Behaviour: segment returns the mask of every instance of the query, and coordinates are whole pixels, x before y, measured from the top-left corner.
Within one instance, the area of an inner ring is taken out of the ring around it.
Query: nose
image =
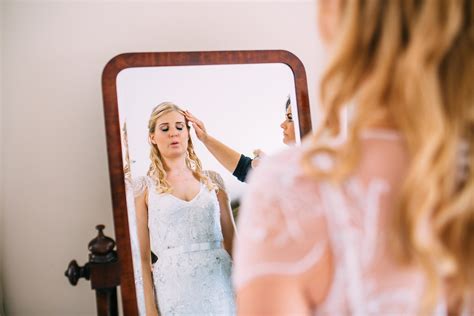
[[[178,136],[179,135],[179,131],[175,128],[170,128],[169,132],[169,136],[172,137]]]
[[[286,121],[287,120],[283,121],[280,125],[281,128],[285,130],[286,128]]]

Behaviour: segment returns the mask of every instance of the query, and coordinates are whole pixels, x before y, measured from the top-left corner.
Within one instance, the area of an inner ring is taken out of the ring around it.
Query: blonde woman
[[[368,0],[320,0],[319,5],[320,30],[331,51],[332,59],[321,82],[321,98],[325,116],[319,131],[301,146],[262,162],[251,176],[248,195],[243,200],[239,223],[240,236],[235,249],[235,281],[239,314],[246,315],[407,315],[458,314],[473,315],[474,265],[474,7],[473,0],[414,0],[392,1]],[[355,104],[355,113],[349,124],[347,136],[343,142],[335,141],[340,130],[339,113],[349,103]]]
[[[143,271],[143,282],[145,293],[145,302],[147,315],[156,315],[159,310],[159,315],[190,314],[194,315],[207,314],[233,314],[235,310],[234,296],[231,283],[231,264],[232,240],[235,232],[235,228],[227,194],[221,177],[214,172],[203,172],[200,161],[194,151],[189,132],[189,127],[183,111],[173,103],[166,102],[159,105],[153,110],[148,124],[151,149],[150,157],[151,161],[148,175],[135,183],[135,200],[137,212],[137,221]],[[152,268],[150,254],[152,250],[159,259]]]

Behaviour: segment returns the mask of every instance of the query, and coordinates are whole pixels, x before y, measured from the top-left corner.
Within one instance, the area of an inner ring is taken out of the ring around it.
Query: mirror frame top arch
[[[302,62],[293,54],[284,50],[254,50],[250,51],[217,51],[195,52],[162,52],[128,53],[121,54],[111,59],[106,65],[102,74],[102,87],[109,172],[110,179],[115,233],[120,269],[120,282],[122,301],[123,315],[139,315],[137,301],[133,267],[129,227],[127,212],[125,186],[122,155],[121,138],[117,92],[117,75],[124,69],[136,67],[185,66],[208,65],[255,64],[281,63],[286,64],[292,71],[294,76],[299,125],[301,138],[310,133],[312,128],[311,121],[306,73]]]

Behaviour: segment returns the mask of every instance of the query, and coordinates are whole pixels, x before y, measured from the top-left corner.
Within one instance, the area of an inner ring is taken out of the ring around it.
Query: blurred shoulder
[[[286,188],[290,188],[308,181],[311,182],[311,180],[304,172],[302,164],[302,160],[305,150],[305,146],[293,146],[282,151],[274,155],[264,157],[259,165],[252,172],[249,176],[248,182],[250,186],[259,186],[267,184],[268,188],[273,187]]]

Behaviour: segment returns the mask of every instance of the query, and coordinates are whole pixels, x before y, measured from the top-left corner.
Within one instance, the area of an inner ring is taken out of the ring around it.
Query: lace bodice
[[[403,140],[395,133],[372,133],[364,135],[362,142],[362,157],[358,167],[347,181],[337,186],[325,181],[315,181],[304,174],[300,162],[303,148],[289,150],[261,163],[251,176],[248,195],[244,197],[238,222],[239,236],[235,249],[234,283],[238,290],[261,276],[298,276],[308,271],[318,271],[317,266],[328,263],[321,259],[331,253],[334,274],[330,276],[313,274],[310,281],[315,282],[328,277],[330,285],[323,303],[314,310],[317,315],[386,315],[415,314],[419,311],[424,283],[423,273],[417,267],[403,267],[395,263],[388,250],[387,226],[407,165],[407,157]],[[318,155],[313,162],[323,169],[332,163],[328,157]],[[444,314],[445,310],[442,299],[436,309],[436,314]]]
[[[207,242],[223,242],[223,237],[220,222],[220,218],[219,205],[215,191],[211,191],[202,183],[200,183],[200,189],[196,196],[190,201],[186,201],[176,197],[169,193],[163,194],[157,192],[154,181],[149,176],[139,178],[135,183],[135,190],[136,194],[147,188],[148,222],[151,249],[158,257],[165,251],[178,247],[187,247],[192,244],[197,244]],[[220,181],[217,181],[219,189],[223,189],[223,183]]]

